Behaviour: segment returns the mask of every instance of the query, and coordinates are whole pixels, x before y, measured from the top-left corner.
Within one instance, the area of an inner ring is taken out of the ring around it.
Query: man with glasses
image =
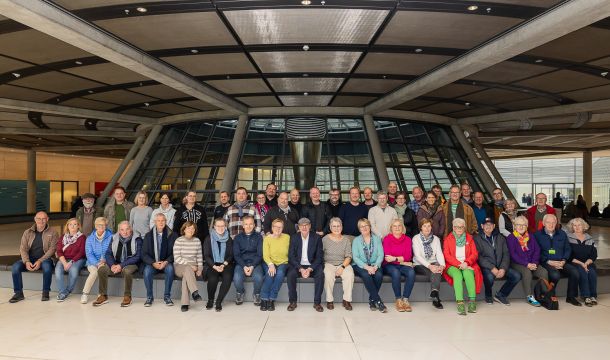
[[[499,218],[501,214],[504,210],[504,204],[505,198],[504,200],[503,192],[501,188],[498,187],[493,190],[492,194],[493,198],[492,204],[494,216],[494,223],[498,225]]]
[[[334,188],[330,190],[329,195],[329,199],[327,200],[327,204],[328,204],[332,214],[332,217],[338,217],[339,215],[340,208],[341,208],[343,204],[341,200],[340,190]]]
[[[536,204],[530,207],[527,211],[528,227],[528,231],[532,234],[544,228],[543,219],[545,215],[550,214],[556,215],[555,209],[548,205],[547,204],[547,196],[543,193],[538,193],[535,198]]]
[[[457,218],[461,218],[465,220],[467,232],[472,235],[477,233],[477,222],[472,208],[460,199],[461,191],[461,187],[458,185],[451,186],[449,195],[450,199],[443,205],[443,209],[445,217],[445,232],[443,237],[447,236],[453,228],[453,220]]]
[[[26,230],[21,237],[20,250],[21,259],[14,263],[12,267],[12,275],[14,291],[14,295],[8,302],[15,303],[24,300],[23,287],[22,272],[27,271],[33,272],[42,269],[43,273],[43,287],[41,301],[48,301],[51,283],[54,270],[53,262],[51,258],[55,253],[59,234],[49,226],[48,221],[49,219],[47,214],[41,211],[35,214],[35,224]]]

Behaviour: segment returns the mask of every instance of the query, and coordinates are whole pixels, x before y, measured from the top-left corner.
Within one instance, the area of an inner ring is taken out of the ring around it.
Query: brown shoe
[[[334,303],[332,302],[327,302],[327,309],[329,310],[333,310],[334,308]]]
[[[403,309],[407,312],[412,312],[412,308],[408,300],[404,299],[403,300]]]
[[[405,310],[403,304],[402,299],[396,299],[395,303],[395,307],[398,312],[404,312]]]
[[[351,311],[353,309],[351,303],[349,301],[343,300],[343,306],[346,310]]]
[[[322,306],[319,304],[314,304],[313,307],[317,312],[322,312],[324,311]]]
[[[132,301],[132,300],[131,296],[124,296],[123,301],[121,303],[121,307],[127,307],[131,305]]]
[[[295,302],[290,302],[287,308],[288,311],[294,311],[297,307],[297,303]]]
[[[99,295],[96,300],[91,304],[94,306],[100,306],[108,303],[108,297],[105,295]]]

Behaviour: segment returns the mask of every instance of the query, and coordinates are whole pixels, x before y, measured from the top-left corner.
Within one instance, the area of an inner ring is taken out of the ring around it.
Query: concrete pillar
[[[36,191],[37,193],[36,184],[36,152],[33,150],[27,150],[27,196],[26,211],[29,215],[36,212]]]
[[[586,202],[588,207],[590,207],[593,205],[592,188],[592,151],[588,150],[583,152],[583,196]]]
[[[230,193],[233,191],[236,178],[239,167],[238,164],[243,146],[245,142],[248,125],[248,117],[245,113],[239,116],[237,125],[229,153],[223,180],[221,184],[221,191],[226,191]]]
[[[128,187],[147,154],[158,137],[163,127],[162,125],[155,125],[147,135],[146,139],[135,157],[129,169],[122,178],[120,182],[120,186],[127,188]]]
[[[115,173],[105,188],[100,196],[97,201],[97,206],[101,208],[108,196],[110,192],[114,187],[118,180],[121,176],[127,167],[129,163],[135,155],[141,144],[143,143],[145,137],[146,136],[142,135],[137,138],[124,158],[117,169]]]
[[[370,115],[364,115],[364,123],[367,135],[368,140],[371,148],[371,153],[374,166],[378,175],[379,183],[379,189],[383,189],[387,191],[387,186],[389,183],[389,178],[387,172],[387,168],[383,156],[383,154],[377,131],[375,127],[373,117]]]
[[[470,162],[479,176],[483,184],[482,185],[490,195],[496,186],[492,179],[480,160],[475,153],[470,143],[464,134],[463,129],[458,125],[451,125],[451,128],[459,143],[462,147],[466,154]]]
[[[516,199],[514,195],[509,188],[499,172],[488,155],[483,146],[477,137],[470,137],[470,141],[474,146],[481,157],[483,161],[492,174],[499,185],[500,188],[502,189],[506,199]]]

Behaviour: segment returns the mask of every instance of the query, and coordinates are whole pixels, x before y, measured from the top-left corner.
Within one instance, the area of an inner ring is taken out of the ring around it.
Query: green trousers
[[[470,300],[475,300],[476,296],[476,288],[474,271],[470,269],[460,270],[458,267],[450,266],[447,271],[447,273],[453,280],[453,286],[454,288],[456,301],[464,301],[463,282],[465,282],[468,295]]]

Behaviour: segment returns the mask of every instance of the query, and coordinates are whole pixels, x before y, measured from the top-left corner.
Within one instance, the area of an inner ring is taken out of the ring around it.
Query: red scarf
[[[513,234],[517,239],[523,251],[525,251],[529,250],[527,246],[527,244],[529,240],[529,235],[526,231],[524,235],[520,235],[516,230],[512,232],[514,233]]]

